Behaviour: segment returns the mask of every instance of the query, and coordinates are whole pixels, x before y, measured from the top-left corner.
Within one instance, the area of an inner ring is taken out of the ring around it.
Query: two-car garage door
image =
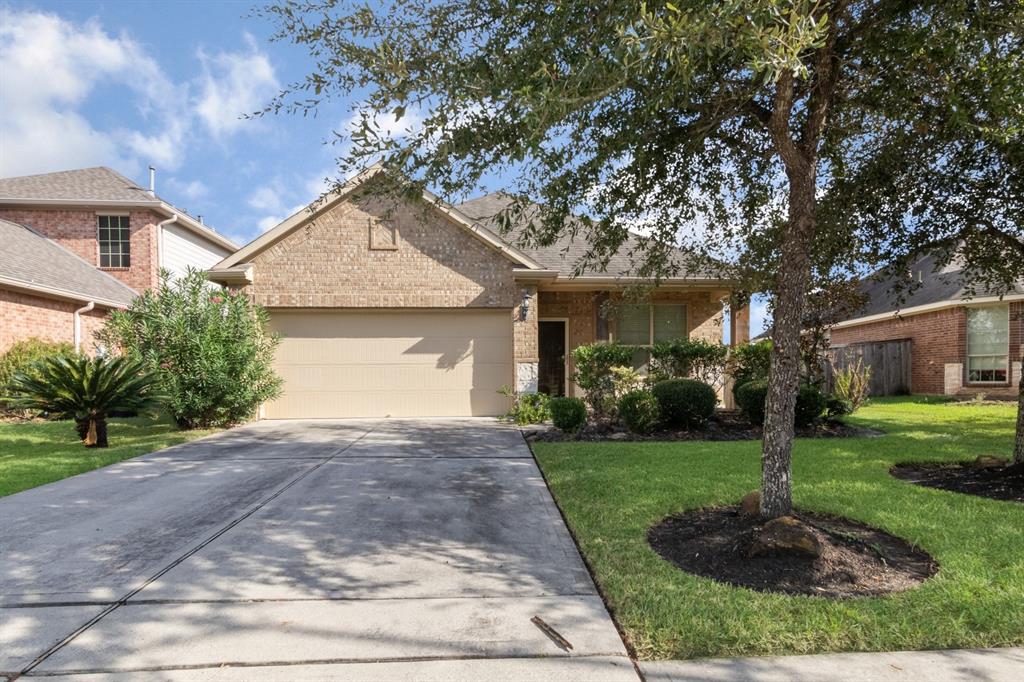
[[[283,336],[276,355],[275,368],[284,381],[283,396],[265,405],[265,418],[327,418],[405,416],[475,416],[498,415],[507,410],[508,402],[498,391],[513,381],[512,323],[510,310],[452,310],[400,311],[368,310],[271,311],[271,327]]]

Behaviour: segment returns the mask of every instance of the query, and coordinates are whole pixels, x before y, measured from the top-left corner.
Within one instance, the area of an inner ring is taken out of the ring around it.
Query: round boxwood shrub
[[[658,402],[653,393],[647,390],[634,390],[623,395],[618,402],[618,409],[620,417],[631,432],[642,434],[649,433],[656,425],[660,417],[660,411]]]
[[[736,403],[740,410],[753,425],[763,425],[765,417],[765,406],[768,389],[767,381],[753,381],[743,384],[735,393]],[[812,424],[825,410],[827,399],[816,387],[808,385],[802,385],[798,391],[795,409],[795,425],[802,427]]]
[[[571,397],[556,397],[551,399],[548,406],[554,426],[568,433],[575,433],[585,424],[587,415],[586,406],[582,399]]]
[[[673,379],[656,383],[652,391],[658,403],[662,419],[671,426],[685,428],[700,426],[712,416],[718,398],[713,388],[707,384],[693,379]]]

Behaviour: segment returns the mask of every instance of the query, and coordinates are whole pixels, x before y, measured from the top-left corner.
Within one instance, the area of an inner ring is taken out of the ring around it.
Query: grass
[[[77,438],[72,421],[0,422],[0,497],[72,476],[130,458],[194,439],[213,432],[208,430],[180,431],[172,421],[139,417],[109,420],[109,448],[85,448]]]
[[[794,449],[794,497],[797,507],[850,517],[894,533],[922,547],[940,562],[939,574],[916,589],[885,597],[842,600],[754,592],[687,574],[660,558],[645,542],[647,528],[669,514],[693,508],[734,503],[759,484],[760,442],[606,443],[535,443],[532,448],[612,611],[638,655],[646,659],[1007,646],[1024,644],[1024,505],[915,486],[889,476],[888,468],[898,462],[972,459],[981,453],[1009,457],[1012,447],[1015,405],[951,404],[936,398],[877,399],[849,420],[886,431],[886,436],[869,438],[798,440]]]

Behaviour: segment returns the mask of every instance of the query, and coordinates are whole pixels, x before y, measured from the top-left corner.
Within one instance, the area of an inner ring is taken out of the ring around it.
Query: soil
[[[938,565],[931,556],[901,539],[879,530],[849,519],[808,512],[794,513],[795,518],[811,526],[822,547],[821,555],[816,558],[789,552],[748,557],[748,551],[762,520],[741,514],[738,507],[716,507],[695,510],[668,517],[648,530],[648,541],[658,554],[682,570],[732,585],[759,591],[841,598],[884,595],[913,588],[938,572]]]
[[[596,441],[720,441],[761,440],[763,428],[749,424],[737,410],[719,410],[703,427],[689,430],[659,429],[647,434],[633,434],[619,424],[588,424],[579,432],[574,434],[566,433],[549,425],[534,425],[523,428],[524,437],[531,442]],[[817,424],[796,429],[796,436],[804,438],[869,437],[884,435],[881,431],[864,427],[852,426],[837,420],[826,420]]]
[[[1024,502],[1024,465],[1020,464],[994,467],[981,468],[974,466],[972,462],[956,462],[954,463],[916,463],[898,464],[890,469],[890,473],[895,477],[918,485],[1006,501]]]

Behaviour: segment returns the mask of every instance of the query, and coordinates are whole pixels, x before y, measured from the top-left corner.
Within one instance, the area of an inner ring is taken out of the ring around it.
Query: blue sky
[[[146,167],[157,167],[157,193],[242,244],[318,196],[332,172],[338,149],[326,143],[334,130],[345,130],[352,115],[352,103],[340,101],[314,118],[282,115],[253,120],[240,117],[261,107],[285,84],[303,77],[312,64],[302,48],[268,41],[273,28],[266,20],[248,16],[253,3],[246,1],[106,2],[7,2],[0,9],[0,178],[106,164],[141,183],[148,182]],[[754,304],[752,330],[756,335],[763,326],[763,302]],[[501,178],[494,178],[492,189],[497,189]]]

